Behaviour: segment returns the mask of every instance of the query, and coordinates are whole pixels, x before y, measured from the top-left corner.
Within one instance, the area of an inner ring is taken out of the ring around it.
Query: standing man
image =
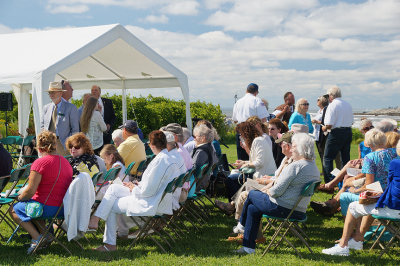
[[[107,129],[103,134],[103,141],[104,145],[107,144],[111,143],[112,137],[112,128],[116,118],[114,110],[112,101],[109,99],[101,97],[101,89],[98,85],[93,85],[91,89],[91,92],[92,96],[98,99],[101,109],[100,111],[104,119],[104,121],[107,127]]]
[[[119,153],[124,160],[126,168],[133,162],[136,162],[135,166],[131,169],[131,174],[136,174],[138,165],[142,161],[146,159],[146,155],[144,143],[140,139],[138,135],[138,126],[136,121],[131,120],[127,120],[124,124],[119,127],[119,129],[122,129],[122,135],[124,140],[117,148]]]
[[[262,100],[258,97],[256,97],[258,94],[258,85],[254,83],[250,83],[247,88],[245,97],[244,96],[235,103],[233,110],[233,114],[232,118],[235,123],[240,123],[245,121],[252,116],[256,116],[260,118],[263,122],[267,122],[267,117],[269,117],[269,114]],[[238,133],[236,135],[237,155],[239,160],[248,160],[249,157],[245,150],[240,146],[240,137]]]
[[[56,149],[58,154],[65,156],[69,155],[69,153],[65,148],[65,142],[67,138],[75,133],[79,132],[79,121],[78,112],[76,106],[62,98],[62,95],[65,90],[63,90],[61,82],[50,82],[49,88],[47,91],[52,102],[48,104],[43,107],[43,115],[41,118],[41,128],[44,130],[48,130],[55,133],[57,137],[57,145]]]
[[[324,119],[325,125],[321,128],[323,132],[330,131],[326,141],[324,155],[323,163],[324,177],[329,177],[328,183],[333,179],[331,172],[333,169],[333,161],[340,150],[342,161],[342,165],[345,165],[350,159],[350,149],[352,138],[352,132],[351,127],[353,123],[354,119],[351,105],[342,99],[341,91],[338,87],[334,87],[328,90],[329,100],[330,103],[327,108]]]
[[[294,111],[295,105],[295,98],[292,92],[289,91],[284,94],[284,101],[285,103],[275,108],[275,110],[273,113],[275,116],[283,121],[285,121],[288,126],[289,122],[291,116]]]
[[[73,95],[73,89],[69,82],[64,80],[62,80],[61,83],[63,91],[62,98],[69,102]]]

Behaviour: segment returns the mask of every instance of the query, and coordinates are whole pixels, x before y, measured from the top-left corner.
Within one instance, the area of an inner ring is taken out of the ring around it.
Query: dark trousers
[[[324,164],[323,160],[324,158],[325,146],[326,142],[326,138],[324,138],[323,141],[319,142],[316,142],[317,149],[320,157],[322,167]],[[342,166],[341,155],[342,154],[338,153],[335,159],[336,168],[340,169],[344,166]],[[323,171],[324,177],[324,182],[327,183],[329,182],[331,177],[330,175],[328,176],[325,175],[325,171]]]
[[[247,153],[240,145],[240,140],[239,136],[241,135],[237,134],[236,133],[236,138],[237,154],[238,160],[249,160],[249,157]]]
[[[323,163],[324,176],[328,178],[324,182],[329,182],[335,177],[330,173],[333,169],[333,162],[340,151],[342,161],[342,165],[345,165],[350,159],[350,149],[352,138],[352,131],[350,127],[346,128],[334,128],[329,134],[327,138],[325,147]]]
[[[240,223],[245,227],[243,242],[243,246],[250,248],[255,249],[257,234],[260,224],[261,219],[263,214],[276,217],[286,218],[289,214],[291,210],[278,205],[270,201],[268,194],[262,192],[257,190],[250,191],[247,199],[244,205],[240,219]],[[305,214],[301,212],[294,211],[291,217],[295,219],[305,219]]]
[[[225,181],[226,190],[228,199],[231,200],[232,200],[232,198],[235,194],[241,187],[245,182],[246,182],[247,178],[252,178],[253,174],[247,174],[245,175],[243,174],[236,173],[234,174],[229,175]]]

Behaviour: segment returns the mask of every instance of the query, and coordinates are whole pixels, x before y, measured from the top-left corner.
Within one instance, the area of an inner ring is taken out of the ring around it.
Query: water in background
[[[362,118],[366,118],[370,119],[373,123],[373,125],[379,121],[385,118],[388,118],[393,119],[399,122],[400,120],[400,116],[377,115],[354,115],[354,122],[353,127],[359,128],[360,122]],[[230,124],[231,116],[232,118],[233,109],[231,108],[221,108],[221,110],[227,117],[228,123]],[[312,118],[315,115],[317,110],[310,110],[310,114]],[[361,113],[364,111],[362,110],[352,110],[356,113]]]

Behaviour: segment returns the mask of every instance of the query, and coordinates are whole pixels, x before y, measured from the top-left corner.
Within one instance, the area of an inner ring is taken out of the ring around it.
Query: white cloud
[[[236,1],[234,0],[204,0],[204,4],[207,9],[217,9],[221,7],[222,6],[227,3],[232,3]]]
[[[167,16],[163,15],[156,16],[154,15],[150,15],[146,17],[141,21],[152,23],[159,23],[163,24],[168,23],[169,20]]]
[[[175,0],[168,4],[168,5],[161,9],[162,12],[165,13],[173,15],[196,15],[198,12],[199,3],[197,1],[191,0],[185,0],[179,1]]]
[[[80,14],[89,11],[89,7],[86,5],[48,5],[46,8],[49,12],[53,14],[64,13],[73,13]]]

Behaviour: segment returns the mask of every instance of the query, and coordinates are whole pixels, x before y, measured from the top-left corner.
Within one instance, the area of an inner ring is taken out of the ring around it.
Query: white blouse
[[[86,135],[89,139],[91,143],[94,150],[99,148],[104,145],[103,144],[103,132],[107,130],[107,127],[100,112],[95,110],[92,115],[90,122],[89,129]]]

